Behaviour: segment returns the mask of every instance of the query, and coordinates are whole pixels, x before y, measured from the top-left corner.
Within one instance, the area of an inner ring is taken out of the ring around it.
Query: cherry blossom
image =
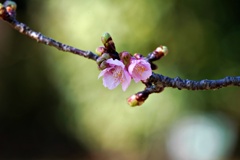
[[[125,65],[120,61],[116,59],[114,61],[111,57],[111,59],[106,60],[108,67],[101,71],[101,72],[98,77],[99,78],[103,76],[103,85],[109,89],[111,90],[115,88],[121,83],[122,85],[122,90],[125,91],[128,87],[129,86],[131,81],[131,77],[125,68]]]
[[[149,78],[152,74],[152,70],[150,64],[145,60],[141,58],[140,59],[132,58],[130,64],[128,68],[128,71],[129,73],[136,83],[142,80],[144,81],[145,80]]]

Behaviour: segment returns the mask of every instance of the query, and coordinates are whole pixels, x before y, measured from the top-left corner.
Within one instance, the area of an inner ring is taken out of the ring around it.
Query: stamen
[[[122,69],[118,67],[117,69],[113,71],[113,76],[117,82],[117,80],[120,80],[121,84],[124,80],[123,77],[123,70]]]
[[[145,67],[141,65],[137,65],[135,68],[135,70],[136,70],[138,74],[142,75],[142,73],[146,71],[146,67]]]

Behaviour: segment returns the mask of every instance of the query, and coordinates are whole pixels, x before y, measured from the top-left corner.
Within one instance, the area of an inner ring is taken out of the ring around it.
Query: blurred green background
[[[110,91],[102,85],[102,80],[97,78],[100,72],[95,62],[72,54],[59,51],[54,48],[37,43],[29,38],[20,34],[11,28],[7,23],[0,20],[0,158],[7,159],[15,158],[24,159],[90,159],[94,160],[121,159],[131,160],[160,159],[174,159],[167,146],[171,138],[170,134],[176,123],[181,121],[186,117],[193,117],[197,115],[203,117],[217,117],[219,124],[227,124],[220,133],[230,129],[231,134],[222,134],[225,141],[222,145],[226,152],[220,159],[240,159],[240,134],[238,130],[240,122],[240,89],[236,87],[230,87],[214,91],[190,91],[167,88],[160,94],[152,94],[141,107],[132,108],[127,105],[126,98],[144,88],[144,84],[132,82],[126,93],[119,88]],[[81,49],[95,51],[95,48],[102,45],[100,39],[103,32],[109,32],[112,36],[118,51],[126,51],[146,55],[160,45],[166,45],[169,49],[169,54],[157,62],[159,69],[155,72],[172,77],[180,76],[185,79],[199,80],[204,79],[218,79],[227,76],[239,76],[240,43],[240,2],[236,0],[211,0],[207,1],[152,0],[115,1],[105,0],[73,0],[69,1],[59,0],[42,1],[38,0],[16,0],[18,5],[17,14],[17,19],[31,27],[31,28],[59,41]]]

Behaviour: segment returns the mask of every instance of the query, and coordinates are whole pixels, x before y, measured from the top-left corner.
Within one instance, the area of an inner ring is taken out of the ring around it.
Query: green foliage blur
[[[144,85],[140,83],[136,84],[133,81],[127,91],[123,92],[120,87],[110,91],[102,85],[102,80],[98,78],[99,71],[95,62],[69,53],[65,53],[48,46],[39,44],[27,37],[20,34],[11,28],[7,23],[0,21],[0,157],[7,158],[29,158],[84,159],[112,159],[117,156],[121,159],[168,159],[165,147],[165,138],[171,125],[181,117],[188,115],[215,113],[221,113],[230,118],[238,127],[240,123],[240,103],[239,99],[240,89],[236,87],[230,87],[214,91],[190,91],[167,88],[161,94],[152,94],[142,106],[134,108],[128,107],[126,99],[131,95],[144,89]],[[235,0],[210,0],[206,2],[198,0],[193,1],[163,0],[114,1],[106,0],[73,0],[69,1],[59,0],[42,1],[38,0],[22,0],[18,2],[17,19],[31,27],[31,28],[59,41],[81,49],[95,51],[96,47],[101,46],[100,36],[106,31],[111,34],[118,51],[126,51],[146,55],[160,45],[167,45],[170,54],[157,62],[159,68],[155,72],[171,77],[179,76],[184,79],[200,80],[205,79],[218,79],[228,76],[239,76],[240,61],[240,25],[239,12],[240,2]],[[229,154],[235,158],[240,158],[239,151],[240,142],[237,142],[235,151]],[[236,132],[237,137],[240,133]]]

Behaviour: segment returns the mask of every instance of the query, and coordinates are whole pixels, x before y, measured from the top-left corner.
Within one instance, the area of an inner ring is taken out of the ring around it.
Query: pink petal
[[[131,61],[131,63],[128,68],[129,73],[132,74],[133,70],[136,65],[136,61]]]
[[[103,85],[109,89],[111,90],[117,87],[120,83],[121,82],[114,77],[113,76],[113,75],[108,73],[104,75],[103,80]]]
[[[129,86],[131,81],[131,77],[127,71],[125,69],[124,71],[124,75],[122,83],[122,90],[125,91],[128,87]]]
[[[124,68],[124,64],[120,61],[116,59],[114,61],[111,57],[111,59],[109,59],[106,61],[109,65],[110,63],[110,66],[119,66],[123,68]]]
[[[105,68],[107,69],[102,70],[99,75],[98,78],[98,79],[105,74],[107,73],[105,72],[108,72],[110,68]]]

